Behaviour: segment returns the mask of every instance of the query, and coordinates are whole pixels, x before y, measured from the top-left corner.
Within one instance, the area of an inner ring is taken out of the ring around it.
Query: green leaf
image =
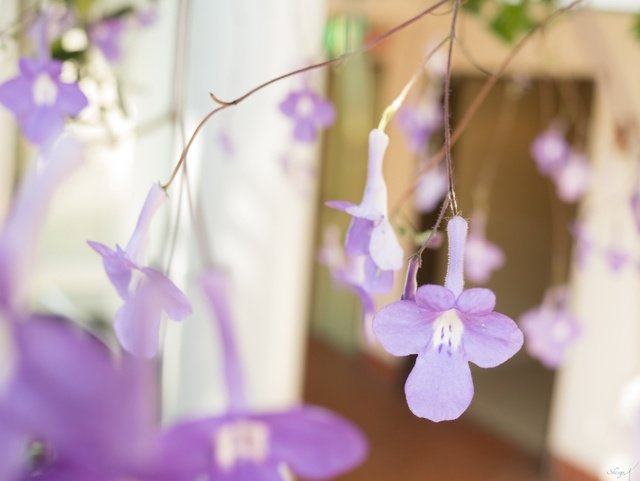
[[[519,4],[503,4],[495,17],[490,23],[491,30],[502,39],[508,42],[512,42],[516,37],[532,28],[534,24],[529,17],[528,12],[528,1],[524,0]]]
[[[467,0],[467,1],[463,3],[463,9],[471,13],[475,14],[479,14],[484,3],[484,0]]]
[[[635,36],[639,41],[640,39],[640,12],[634,15],[633,26],[633,32]]]

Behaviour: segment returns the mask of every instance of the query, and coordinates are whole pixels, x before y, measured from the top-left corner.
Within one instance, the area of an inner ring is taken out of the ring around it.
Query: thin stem
[[[450,94],[451,72],[451,67],[453,50],[453,46],[455,42],[457,17],[460,9],[460,0],[455,0],[452,16],[450,33],[449,38],[449,46],[447,60],[447,66],[444,85],[444,136],[445,158],[448,174],[448,195],[452,211],[454,216],[458,214],[458,210],[454,187],[453,168],[451,153],[451,138],[450,115]]]
[[[419,257],[421,262],[423,252],[427,249],[434,236],[438,233],[438,229],[444,218],[446,212],[449,205],[450,200],[448,196],[446,196],[443,202],[436,221],[430,232],[429,236],[425,239],[419,250],[414,255]]]
[[[451,145],[454,145],[463,133],[481,105],[504,72],[524,46],[536,33],[544,29],[553,20],[574,8],[585,0],[574,0],[572,3],[555,11],[521,38],[505,58],[500,66],[486,82],[461,119],[450,139]],[[419,171],[417,177],[425,173],[438,163],[444,159],[447,146],[443,145]],[[396,211],[399,207],[411,197],[417,187],[417,183],[410,188],[406,190],[400,198],[392,211]]]
[[[435,46],[427,55],[417,68],[407,84],[406,83],[401,92],[385,110],[382,115],[379,124],[378,129],[384,131],[389,122],[400,108],[422,72],[423,72],[425,66],[433,56],[447,41],[450,37],[445,37],[442,41]]]
[[[193,142],[203,127],[215,114],[232,106],[237,105],[254,94],[270,85],[279,81],[298,74],[317,69],[333,64],[338,63],[354,55],[365,52],[375,47],[387,38],[409,26],[448,2],[450,0],[439,0],[439,1],[407,20],[387,31],[381,34],[358,48],[345,53],[337,57],[294,70],[271,79],[255,87],[233,100],[229,101],[225,101],[210,93],[211,98],[218,104],[218,107],[210,111],[201,121],[196,127],[185,147],[167,182],[162,187],[167,191],[180,170],[182,164],[186,162],[187,155]]]

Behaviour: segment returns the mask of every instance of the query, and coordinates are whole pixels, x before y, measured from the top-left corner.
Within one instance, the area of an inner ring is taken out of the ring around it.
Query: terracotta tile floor
[[[305,396],[308,401],[328,407],[350,418],[363,428],[370,440],[371,448],[369,459],[361,468],[338,479],[345,481],[419,481],[442,480],[465,481],[531,481],[540,479],[536,476],[538,466],[534,459],[508,443],[467,420],[437,424],[415,418],[406,407],[399,380],[389,373],[378,372],[361,358],[349,356],[335,351],[319,341],[313,341],[309,344]]]

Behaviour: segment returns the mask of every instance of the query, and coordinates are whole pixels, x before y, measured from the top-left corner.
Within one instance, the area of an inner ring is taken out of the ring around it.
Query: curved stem
[[[409,26],[448,2],[450,0],[439,0],[434,4],[407,20],[387,31],[379,35],[370,41],[358,48],[331,59],[294,70],[271,79],[255,87],[233,100],[229,101],[225,101],[210,93],[211,98],[218,104],[218,107],[209,112],[200,122],[192,134],[182,153],[167,182],[161,186],[166,190],[168,190],[180,170],[182,164],[186,162],[188,152],[193,142],[202,128],[214,115],[220,111],[240,103],[254,94],[270,85],[279,81],[298,74],[317,69],[340,62],[351,56],[370,50],[389,37]]]

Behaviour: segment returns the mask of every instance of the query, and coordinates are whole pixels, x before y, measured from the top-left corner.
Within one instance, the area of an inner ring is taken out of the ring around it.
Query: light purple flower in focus
[[[551,127],[536,137],[531,147],[531,154],[535,161],[540,172],[545,175],[550,175],[564,166],[568,159],[571,151],[570,147],[561,132],[556,129]]]
[[[65,83],[60,80],[62,64],[57,60],[21,58],[19,62],[20,74],[0,85],[0,102],[14,114],[26,138],[34,144],[42,145],[54,139],[63,129],[65,119],[77,116],[89,103],[77,84],[73,83]]]
[[[436,422],[458,418],[469,406],[474,393],[469,361],[483,368],[494,367],[508,360],[521,348],[523,341],[522,333],[510,318],[493,310],[495,306],[495,295],[489,289],[475,288],[464,290],[463,265],[467,222],[457,215],[450,220],[447,227],[449,243],[449,262],[444,286],[434,285],[424,285],[417,289],[414,300],[401,300],[385,307],[374,316],[374,333],[386,351],[396,356],[418,354],[416,363],[405,384],[405,391],[410,410],[417,416],[426,418]]]
[[[300,142],[312,142],[316,140],[319,130],[323,129],[333,124],[335,117],[335,111],[331,102],[323,98],[308,87],[290,92],[283,102],[279,105],[282,113],[291,118],[294,123],[293,137]]]
[[[566,296],[564,292],[556,289],[546,293],[545,299],[541,305],[522,314],[519,320],[520,325],[525,335],[525,347],[528,353],[548,368],[555,369],[563,364],[568,350],[580,336],[581,330],[579,323],[566,306]]]
[[[420,176],[414,195],[414,204],[415,208],[418,213],[428,213],[434,210],[447,193],[448,185],[448,175],[445,166],[436,166]]]
[[[572,153],[563,165],[557,169],[552,173],[552,177],[555,183],[558,197],[565,202],[572,203],[578,201],[582,197],[589,187],[591,176],[590,166],[587,160],[583,155]]]
[[[346,236],[345,250],[347,255],[353,257],[362,255],[367,257],[365,264],[366,281],[368,285],[383,284],[390,289],[393,282],[393,273],[401,269],[403,262],[403,252],[392,226],[388,219],[387,202],[387,189],[383,173],[383,161],[389,138],[383,131],[375,129],[370,132],[369,143],[368,173],[362,202],[356,205],[348,202],[338,201],[326,202],[327,206],[346,212],[353,217]]]
[[[202,287],[219,329],[223,353],[226,384],[229,395],[229,408],[224,415],[180,423],[169,430],[163,438],[161,457],[167,462],[161,478],[173,481],[279,481],[286,479],[284,471],[288,470],[306,479],[322,479],[336,476],[359,465],[367,454],[367,442],[359,429],[347,420],[325,409],[312,406],[298,406],[280,412],[258,413],[247,410],[243,395],[242,374],[234,343],[227,274],[219,270],[211,270],[203,276]]]
[[[397,114],[397,125],[404,135],[408,143],[410,150],[415,154],[423,154],[432,135],[442,127],[443,115],[441,106],[436,99],[429,96],[412,105],[407,104],[401,108]]]
[[[139,356],[152,357],[157,353],[160,324],[163,311],[171,320],[180,321],[192,313],[191,305],[184,295],[171,280],[158,270],[141,265],[148,238],[148,232],[153,215],[166,199],[166,192],[158,185],[153,185],[149,192],[134,231],[125,250],[118,246],[114,250],[103,244],[92,241],[88,242],[91,247],[102,256],[105,270],[111,282],[124,302],[123,306],[117,312],[114,321],[115,332],[122,346],[129,352]]]
[[[466,276],[468,279],[477,284],[484,284],[488,282],[493,272],[503,267],[505,262],[505,255],[501,248],[495,244],[487,240],[485,230],[485,222],[484,215],[475,214],[473,218],[471,231],[466,243],[465,252],[465,261],[464,265]]]

